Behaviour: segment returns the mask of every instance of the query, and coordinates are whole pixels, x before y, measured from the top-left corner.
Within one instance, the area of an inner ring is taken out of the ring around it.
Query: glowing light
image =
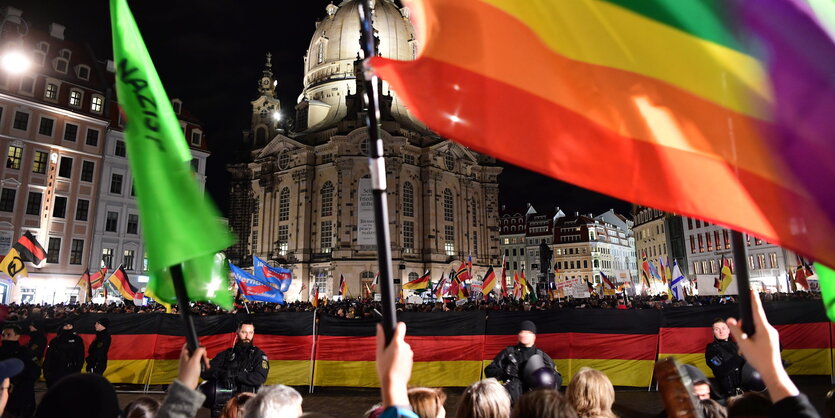
[[[450,115],[449,118],[453,123],[459,123],[462,121],[461,118],[456,115]]]
[[[15,49],[4,54],[0,60],[0,64],[4,70],[14,75],[26,72],[31,67],[31,62],[27,56],[21,51]]]
[[[272,114],[273,119],[277,121],[281,121],[282,117],[281,113],[277,111],[274,111]]]
[[[219,278],[215,277],[206,285],[206,293],[207,297],[211,298],[215,297],[215,293],[221,288],[221,281]]]
[[[454,83],[453,88],[456,91],[460,91],[461,89],[460,85],[459,84],[455,84]]]

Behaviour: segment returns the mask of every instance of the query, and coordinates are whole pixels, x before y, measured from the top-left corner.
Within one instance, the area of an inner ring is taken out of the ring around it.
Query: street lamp
[[[0,38],[5,34],[6,23],[15,23],[18,36],[16,40],[8,42],[3,48],[2,55],[0,55],[0,66],[9,73],[15,75],[26,72],[31,66],[31,60],[25,52],[23,46],[23,37],[28,34],[29,29],[28,24],[21,16],[21,11],[12,7],[7,7],[4,11],[3,19],[0,23]]]

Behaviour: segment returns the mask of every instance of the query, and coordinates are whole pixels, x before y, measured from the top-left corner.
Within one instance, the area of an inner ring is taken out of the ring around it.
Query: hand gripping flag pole
[[[382,310],[382,323],[385,335],[386,344],[390,343],[396,326],[396,317],[394,299],[389,225],[387,203],[385,162],[383,156],[383,143],[380,136],[379,85],[378,77],[374,74],[369,65],[370,58],[375,56],[375,42],[372,23],[372,10],[369,0],[362,0],[359,4],[359,14],[362,34],[361,43],[364,59],[363,65],[364,87],[366,98],[367,112],[369,164],[372,186],[378,260],[381,278],[380,283]]]
[[[738,297],[740,316],[743,332],[749,336],[754,336],[755,330],[750,295],[750,286],[748,266],[746,251],[746,243],[741,232],[732,229],[731,233],[734,267],[733,271],[736,275],[738,291]]]

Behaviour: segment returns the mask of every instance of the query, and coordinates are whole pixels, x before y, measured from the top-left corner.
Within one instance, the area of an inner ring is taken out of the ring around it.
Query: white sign
[[[358,190],[357,194],[358,198],[357,209],[357,241],[358,245],[362,245],[371,246],[376,245],[376,240],[374,220],[373,195],[371,182],[371,178],[361,178],[358,183]]]
[[[406,298],[406,302],[412,304],[422,304],[423,300],[421,296],[414,294]]]
[[[590,297],[588,287],[584,280],[577,278],[573,278],[571,279],[565,279],[564,281],[556,283],[558,289],[562,289],[564,294],[566,297],[570,296],[576,298],[586,298]]]
[[[12,245],[13,233],[12,231],[0,231],[0,255],[6,255],[10,250]]]

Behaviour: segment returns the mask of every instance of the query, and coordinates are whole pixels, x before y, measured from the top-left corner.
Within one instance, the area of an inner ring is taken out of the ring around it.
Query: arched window
[[[288,187],[286,187],[281,190],[279,198],[279,221],[285,221],[289,220],[290,200],[290,192]]]
[[[443,198],[444,220],[447,221],[454,221],[454,214],[453,197],[452,193],[450,189],[445,189],[443,193]]]
[[[333,213],[333,185],[329,180],[322,186],[321,193],[321,216],[331,216]]]
[[[324,42],[320,42],[318,43],[317,52],[317,64],[322,64],[324,61]]]
[[[405,182],[403,189],[403,216],[414,217],[414,192],[412,184],[409,182]]]
[[[410,272],[408,276],[408,281],[412,281],[417,279],[419,277],[418,273],[414,272]]]

